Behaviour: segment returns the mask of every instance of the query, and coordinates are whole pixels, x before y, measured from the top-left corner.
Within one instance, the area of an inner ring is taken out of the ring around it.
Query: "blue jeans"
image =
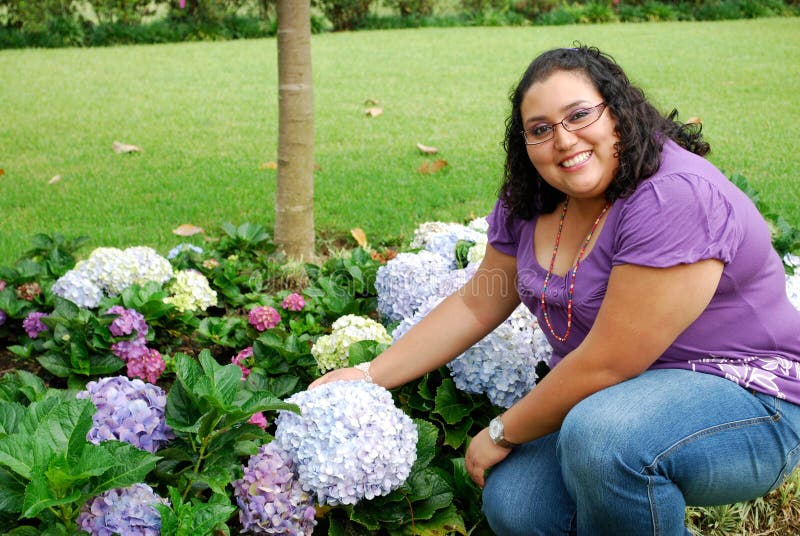
[[[588,397],[569,411],[560,431],[519,446],[489,473],[483,493],[483,510],[493,531],[499,536],[565,534],[630,536],[689,534],[684,524],[686,505],[720,505],[756,498],[779,486],[800,460],[800,406],[766,395],[751,392],[724,378],[685,370],[667,369],[650,371]]]

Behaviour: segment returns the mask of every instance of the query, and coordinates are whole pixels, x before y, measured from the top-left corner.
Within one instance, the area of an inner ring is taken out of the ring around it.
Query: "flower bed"
[[[306,264],[304,278],[290,279],[266,231],[258,225],[225,226],[206,246],[181,245],[164,258],[149,248],[95,249],[80,263],[74,255],[82,241],[39,235],[31,252],[12,267],[0,268],[0,332],[18,368],[0,379],[0,524],[9,534],[70,533],[78,529],[94,534],[232,534],[241,533],[298,534],[489,534],[480,511],[480,490],[468,479],[463,460],[467,439],[532,388],[550,358],[550,348],[530,313],[522,307],[493,332],[450,364],[392,392],[369,383],[333,383],[308,392],[305,387],[324,371],[368,361],[403,334],[442,299],[468,281],[486,248],[485,219],[463,224],[432,222],[420,226],[406,252],[351,250],[320,265]],[[800,308],[800,274],[787,276],[787,295]],[[792,274],[800,259],[786,255],[787,270]]]

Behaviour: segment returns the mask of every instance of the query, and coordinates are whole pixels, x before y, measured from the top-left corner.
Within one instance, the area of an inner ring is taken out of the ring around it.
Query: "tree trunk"
[[[310,39],[310,0],[277,0],[278,32],[279,98],[279,128],[277,186],[275,209],[275,242],[281,246],[289,257],[295,259],[311,259],[314,251],[313,182],[313,96]]]

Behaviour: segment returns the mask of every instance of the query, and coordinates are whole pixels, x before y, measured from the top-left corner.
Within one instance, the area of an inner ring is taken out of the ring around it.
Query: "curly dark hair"
[[[662,144],[670,138],[686,149],[703,157],[711,150],[709,144],[703,140],[700,124],[684,124],[677,121],[677,109],[665,117],[647,101],[643,91],[631,83],[620,66],[608,55],[593,47],[578,45],[574,48],[555,49],[543,53],[530,64],[510,97],[512,109],[506,123],[504,146],[506,153],[504,181],[500,189],[500,196],[510,213],[522,219],[530,219],[536,214],[553,212],[566,195],[546,183],[530,161],[522,133],[523,127],[520,108],[524,95],[534,83],[545,80],[556,71],[578,71],[591,80],[616,120],[615,131],[619,138],[615,147],[619,162],[614,178],[605,193],[606,200],[611,202],[631,194],[641,182],[653,175],[659,167]]]

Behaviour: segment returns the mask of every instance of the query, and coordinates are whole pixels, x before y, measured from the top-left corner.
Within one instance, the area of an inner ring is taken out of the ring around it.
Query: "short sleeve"
[[[516,257],[519,240],[518,236],[519,232],[517,228],[514,224],[513,219],[504,206],[502,199],[498,199],[492,211],[487,217],[488,226],[487,237],[490,245],[502,253]]]
[[[732,260],[742,240],[743,233],[732,204],[713,184],[701,177],[689,174],[674,174],[656,178],[643,182],[631,196],[625,200],[618,219],[612,261],[612,265],[631,264],[660,268],[692,263],[708,259],[717,259],[727,264]]]

